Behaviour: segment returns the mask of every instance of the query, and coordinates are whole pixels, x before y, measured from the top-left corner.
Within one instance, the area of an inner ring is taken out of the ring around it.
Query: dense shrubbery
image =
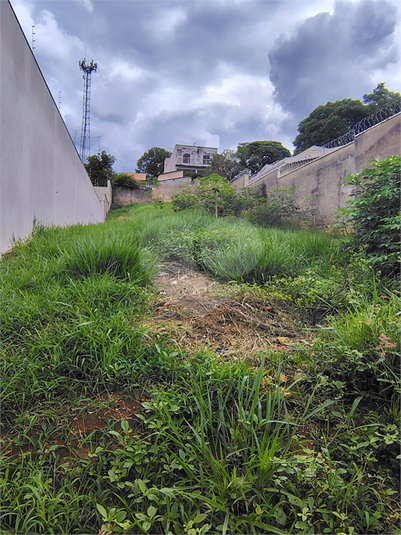
[[[255,224],[265,227],[272,226],[287,226],[298,222],[302,214],[295,198],[295,188],[273,188],[267,195],[265,186],[253,190],[248,187],[242,189],[237,193],[234,186],[218,175],[213,174],[208,177],[195,181],[194,187],[186,187],[179,193],[173,196],[173,206],[176,211],[187,209],[196,209],[206,213],[221,217],[234,215],[239,217],[243,217]]]
[[[401,158],[397,156],[390,156],[380,161],[373,160],[370,167],[355,175],[347,175],[348,183],[356,187],[352,198],[348,203],[349,207],[343,210],[345,223],[352,226],[351,238],[348,243],[348,247],[353,250],[364,250],[370,262],[374,268],[388,275],[398,275],[400,268],[400,241],[401,219],[400,203],[401,191]]]

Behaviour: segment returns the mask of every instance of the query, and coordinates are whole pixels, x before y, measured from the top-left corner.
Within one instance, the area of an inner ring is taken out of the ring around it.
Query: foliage
[[[188,209],[192,209],[196,208],[198,204],[198,200],[192,190],[191,186],[184,186],[180,192],[172,196],[172,201],[175,211],[183,210]]]
[[[136,172],[142,173],[146,173],[147,179],[150,180],[157,178],[164,172],[164,160],[172,155],[170,152],[162,148],[158,147],[153,147],[148,150],[138,159],[137,164]]]
[[[237,193],[233,185],[218,175],[213,174],[208,177],[197,180],[193,186],[184,188],[172,198],[174,210],[197,209],[209,214],[213,214],[217,216],[240,216],[259,226],[285,226],[296,225],[301,215],[300,209],[295,198],[295,188],[274,188],[267,194],[263,186],[254,190],[243,188]]]
[[[228,183],[226,179],[214,173],[208,177],[200,178],[195,181],[194,186],[185,188],[179,193],[172,197],[173,206],[178,210],[189,208],[196,208],[200,209],[206,213],[218,215],[232,215],[235,211],[235,187]]]
[[[253,173],[255,173],[262,169],[267,164],[271,164],[291,155],[290,151],[279,142],[275,141],[254,141],[252,142],[242,143],[238,145],[237,152],[236,154],[243,169],[248,168]]]
[[[355,175],[348,175],[346,178],[349,184],[355,187],[354,192],[350,195],[354,198],[347,202],[348,207],[342,211],[345,225],[351,225],[353,230],[347,246],[356,252],[362,247],[373,266],[384,273],[396,275],[399,273],[400,251],[400,232],[401,216],[400,207],[401,185],[401,158],[397,156],[390,156],[380,161],[373,160],[370,166],[360,173]]]
[[[213,174],[208,177],[198,179],[195,183],[194,193],[198,199],[198,206],[206,212],[206,213],[218,215],[230,215],[234,213],[235,193],[235,188],[222,177],[216,174]]]
[[[239,162],[234,151],[226,150],[221,153],[213,155],[207,174],[217,174],[221,176],[226,178],[230,181],[243,169],[243,165]]]
[[[372,93],[363,95],[363,104],[369,104],[374,103],[378,109],[388,105],[401,100],[401,94],[398,92],[391,92],[386,88],[384,83],[379,83]]]
[[[349,392],[369,392],[371,398],[376,397],[382,399],[394,399],[399,405],[399,397],[401,390],[399,371],[401,352],[399,333],[401,325],[400,319],[397,315],[399,308],[399,293],[388,292],[380,296],[374,293],[373,303],[361,298],[354,305],[353,310],[344,311],[335,317],[331,318],[328,331],[317,343],[315,348],[322,361],[324,373],[333,380],[343,382]]]
[[[88,157],[87,159],[87,163],[84,164],[91,181],[94,186],[98,186],[107,187],[107,181],[112,179],[114,175],[113,173],[112,166],[115,161],[115,157],[103,151],[102,152]]]
[[[372,114],[379,108],[399,100],[401,94],[392,92],[385,88],[384,83],[380,83],[377,87],[371,94],[365,94],[363,98],[363,103],[359,100],[347,99],[331,102],[319,106],[312,111],[309,116],[301,121],[298,127],[299,132],[294,141],[295,148],[294,155],[298,154],[315,145],[322,146],[346,133],[350,129],[358,122]]]
[[[241,218],[221,218],[188,211],[174,213],[167,202],[163,210],[149,204],[124,207],[125,219],[98,225],[51,228],[36,225],[32,236],[1,259],[2,297],[2,344],[1,529],[1,533],[183,533],[189,535],[220,533],[330,534],[397,533],[398,510],[399,398],[399,293],[386,290],[386,279],[375,280],[366,261],[344,259],[337,239],[325,233],[258,228]],[[248,280],[265,286],[224,284],[221,289],[224,301],[230,291],[238,304],[267,308],[273,331],[254,332],[272,346],[270,350],[262,349],[256,359],[245,362],[233,352],[232,358],[222,358],[213,347],[182,348],[178,330],[172,334],[150,318],[162,295],[151,287],[154,261],[161,262],[170,254],[189,259],[223,280]],[[283,308],[271,291],[290,295],[299,321],[309,321],[309,313],[317,306],[324,324],[303,330],[304,338],[276,351],[277,328],[286,335],[292,307]],[[94,417],[100,428],[82,425]],[[337,288],[342,290],[341,302],[334,295]],[[259,300],[248,302],[252,290]],[[129,412],[129,400],[136,408]]]
[[[289,188],[273,188],[268,192],[266,201],[258,204],[250,211],[249,218],[251,222],[263,227],[274,226],[287,226],[291,224],[296,224],[300,218],[301,212],[295,196],[295,187]]]
[[[116,175],[115,175],[112,181],[113,188],[114,187],[120,187],[132,190],[134,189],[138,189],[140,186],[139,182],[133,178],[128,174],[124,173],[120,173]]]
[[[301,121],[298,127],[299,134],[295,138],[294,142],[295,148],[294,155],[302,152],[313,145],[322,146],[344,134],[358,122],[373,113],[372,107],[364,106],[360,100],[345,99],[344,100],[333,102],[327,102],[327,104],[318,106],[309,116]]]

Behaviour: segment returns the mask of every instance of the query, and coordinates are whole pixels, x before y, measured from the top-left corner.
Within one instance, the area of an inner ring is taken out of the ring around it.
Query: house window
[[[208,154],[203,156],[203,164],[205,165],[209,165],[210,163],[210,154],[209,156]]]
[[[189,164],[190,162],[190,154],[186,153],[183,156],[183,163],[185,164]]]

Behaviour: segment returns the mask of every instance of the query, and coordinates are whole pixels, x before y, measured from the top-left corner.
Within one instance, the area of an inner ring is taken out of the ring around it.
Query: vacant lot
[[[344,255],[341,236],[313,231],[262,229],[235,218],[218,219],[190,212],[174,213],[170,207],[130,206],[111,213],[106,224],[62,229],[35,227],[32,238],[2,259],[2,533],[186,533],[192,535],[208,533],[323,533],[368,534],[399,533],[399,327],[397,283],[373,273],[362,255]]]

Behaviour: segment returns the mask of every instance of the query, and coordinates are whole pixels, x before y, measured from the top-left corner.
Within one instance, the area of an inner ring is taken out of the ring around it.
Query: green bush
[[[371,165],[359,174],[346,176],[347,181],[356,188],[352,196],[355,197],[348,202],[348,207],[343,210],[344,216],[344,224],[352,226],[353,230],[348,246],[352,250],[364,249],[372,265],[386,275],[395,275],[399,273],[400,263],[400,231],[401,217],[400,206],[401,184],[401,158],[397,156],[390,156],[380,161],[372,160]]]
[[[384,399],[388,399],[394,396],[398,397],[398,404],[401,390],[401,383],[399,373],[401,351],[399,334],[400,326],[400,319],[397,315],[399,308],[399,294],[392,292],[387,292],[383,295],[374,295],[374,302],[370,303],[361,298],[358,305],[354,305],[354,310],[343,311],[338,316],[331,318],[326,332],[315,348],[317,354],[321,360],[325,374],[334,380],[343,382],[347,386],[348,392],[369,392],[370,398],[377,397]]]
[[[277,226],[287,226],[296,223],[301,214],[300,212],[300,208],[295,197],[295,187],[289,188],[274,188],[268,192],[267,201],[257,204],[250,213],[249,218],[251,222],[262,227]]]
[[[120,187],[132,190],[135,189],[139,189],[140,185],[138,181],[132,178],[132,177],[125,173],[120,173],[113,178],[112,182],[112,186],[115,187]]]

